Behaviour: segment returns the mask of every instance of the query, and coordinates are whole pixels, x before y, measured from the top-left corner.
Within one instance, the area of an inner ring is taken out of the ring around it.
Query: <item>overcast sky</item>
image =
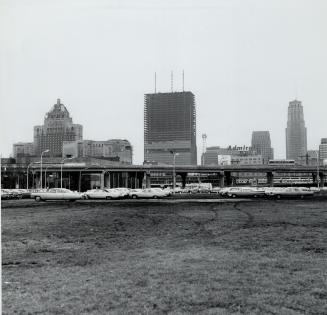
[[[197,142],[199,155],[202,149],[201,133],[207,133],[207,145],[250,145],[252,130],[269,130],[276,158],[285,158],[285,132],[288,102],[296,97],[302,101],[308,136],[308,149],[317,149],[321,138],[327,136],[327,0],[214,0],[188,1],[164,0],[1,0],[0,5],[0,78],[1,151],[3,158],[12,154],[12,143],[33,141],[33,125],[43,124],[44,116],[59,97],[65,104],[75,122],[84,126],[83,139],[104,140],[115,138],[127,138],[134,146],[134,163],[143,162],[143,118],[144,94],[154,92],[154,72],[157,72],[157,90],[161,92],[170,91],[170,71],[174,70],[174,91],[182,90],[182,70],[185,70],[185,89],[195,93],[197,112]]]

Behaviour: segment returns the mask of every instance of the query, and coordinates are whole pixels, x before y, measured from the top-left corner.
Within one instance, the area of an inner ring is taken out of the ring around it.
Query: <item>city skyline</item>
[[[174,71],[173,89],[177,91],[182,91],[182,71],[185,70],[185,90],[190,90],[196,95],[197,121],[198,161],[201,153],[201,134],[207,133],[207,145],[249,145],[252,130],[269,130],[276,158],[285,158],[285,132],[288,102],[296,98],[302,101],[308,134],[308,149],[318,149],[321,139],[327,136],[326,122],[327,112],[324,95],[327,85],[327,64],[325,60],[327,53],[327,23],[323,13],[327,8],[324,1],[282,1],[222,1],[203,1],[200,6],[182,1],[178,4],[172,1],[164,3],[143,1],[121,3],[117,1],[105,2],[78,1],[58,2],[31,0],[27,11],[25,5],[17,1],[3,1],[1,13],[0,83],[1,147],[2,156],[10,156],[13,143],[30,141],[33,137],[31,126],[39,124],[53,99],[61,98],[68,107],[75,121],[84,126],[84,138],[98,140],[105,138],[124,138],[129,140],[135,149],[135,163],[143,163],[143,94],[154,92],[154,73],[157,72],[157,91],[169,93],[171,85],[170,72]]]

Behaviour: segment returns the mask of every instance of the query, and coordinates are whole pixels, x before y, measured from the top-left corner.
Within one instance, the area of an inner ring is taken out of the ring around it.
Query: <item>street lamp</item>
[[[50,165],[46,167],[45,172],[45,189],[47,186],[47,169],[52,166]]]
[[[64,158],[61,162],[61,189],[62,187],[62,169],[64,161],[67,160],[73,159],[75,157],[70,157],[68,158]]]
[[[50,152],[50,150],[48,149],[46,150],[44,150],[41,154],[40,169],[40,184],[42,190],[42,158],[44,153]]]
[[[173,156],[173,194],[175,194],[176,179],[175,168],[175,160],[177,155],[178,155],[180,154],[173,151],[170,151],[170,152]]]
[[[36,162],[31,162],[27,167],[27,181],[26,188],[28,191],[29,181],[29,169],[31,165],[35,163],[36,165],[36,163],[40,163],[40,161]]]

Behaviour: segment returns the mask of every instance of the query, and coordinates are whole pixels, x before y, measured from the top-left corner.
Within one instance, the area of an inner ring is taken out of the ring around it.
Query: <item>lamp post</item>
[[[67,160],[73,159],[75,157],[70,157],[68,158],[64,158],[61,162],[61,189],[62,187],[62,169],[64,161]]]
[[[31,162],[27,167],[27,179],[26,188],[28,191],[29,187],[29,170],[30,166],[35,162]]]
[[[51,166],[47,166],[45,170],[45,189],[47,186],[47,169]]]
[[[29,189],[29,169],[32,164],[37,164],[41,162],[39,161],[37,162],[31,162],[27,167],[27,178],[26,189]],[[33,180],[33,185],[34,183],[34,178]]]
[[[173,151],[170,151],[170,152],[173,156],[173,194],[175,194],[176,178],[175,164],[176,156],[180,154]]]
[[[46,150],[45,150],[41,153],[40,168],[40,187],[42,190],[42,160],[43,154],[49,152],[50,150],[48,149]]]

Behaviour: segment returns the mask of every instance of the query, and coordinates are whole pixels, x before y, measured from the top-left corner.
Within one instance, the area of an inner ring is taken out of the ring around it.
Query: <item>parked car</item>
[[[11,198],[14,199],[21,199],[22,197],[22,193],[18,190],[20,189],[8,189],[10,190],[6,190],[11,194]]]
[[[117,199],[121,196],[119,192],[115,190],[111,189],[91,189],[82,194],[84,200],[85,199],[108,199],[106,200],[113,199]]]
[[[234,198],[237,197],[252,197],[256,198],[256,197],[265,195],[265,190],[260,188],[252,187],[231,187],[229,191],[227,192],[227,196]]]
[[[56,200],[65,200],[74,201],[82,198],[82,194],[77,192],[74,192],[68,189],[60,188],[51,188],[53,189],[45,190],[41,190],[37,192],[32,192],[31,194],[31,198],[33,198],[37,201]]]
[[[274,188],[270,188],[265,190],[265,194],[268,196],[272,196],[277,198],[279,199],[282,197],[298,197],[303,198],[306,196],[313,196],[314,194],[314,190],[313,192],[310,188],[302,187],[278,187]]]
[[[163,197],[163,195],[157,191],[153,189],[149,188],[145,189],[134,189],[130,190],[129,195],[130,197],[134,199],[139,198],[154,198],[154,199]]]
[[[31,192],[29,190],[25,189],[19,189],[20,194],[21,192],[21,197],[25,199],[28,198],[32,197],[31,196]]]

